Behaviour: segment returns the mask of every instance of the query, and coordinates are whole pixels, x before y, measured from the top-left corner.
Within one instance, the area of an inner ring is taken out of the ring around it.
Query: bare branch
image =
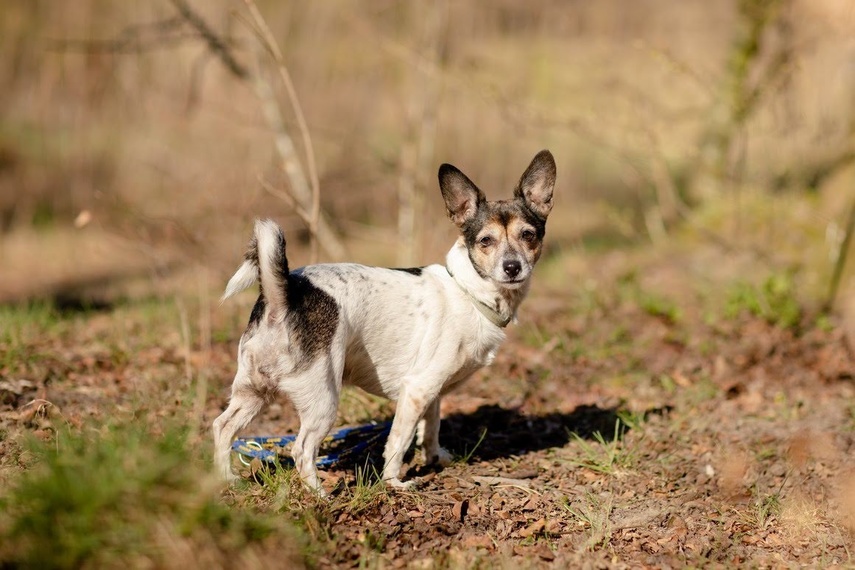
[[[209,50],[215,54],[233,75],[242,79],[247,79],[249,74],[246,68],[237,61],[227,43],[206,23],[202,17],[193,10],[185,0],[171,0],[172,4],[178,11],[186,22],[197,31],[207,45]]]
[[[261,104],[262,111],[275,137],[275,146],[290,182],[289,205],[294,208],[308,226],[311,238],[313,263],[318,257],[318,247],[322,247],[334,260],[345,257],[345,249],[332,227],[320,211],[320,188],[311,136],[290,75],[284,64],[284,58],[265,20],[252,0],[243,0],[252,18],[251,30],[256,34],[260,43],[274,60],[280,77],[285,88],[300,131],[306,156],[305,161],[309,174],[309,182],[287,127],[274,89],[260,72],[252,73],[238,61],[228,43],[184,0],[170,0],[181,16],[198,34],[207,45],[209,51],[218,58],[235,77],[250,83]]]
[[[834,306],[843,272],[849,253],[850,244],[852,239],[853,232],[855,232],[855,198],[853,198],[845,228],[843,240],[838,251],[829,287],[829,291],[824,306],[826,311],[832,310]]]
[[[253,0],[243,0],[247,7],[258,29],[261,33],[265,45],[271,54],[276,64],[280,77],[285,88],[300,131],[306,156],[306,163],[311,184],[311,217],[309,221],[309,227],[312,238],[312,262],[317,261],[318,234],[320,218],[320,190],[313,145],[305,117],[281,51],[270,29]],[[329,246],[338,251],[327,251],[335,257],[343,256],[343,248],[338,248],[330,242]]]
[[[159,49],[168,49],[188,40],[198,40],[198,34],[182,31],[183,23],[181,18],[177,17],[143,24],[138,24],[126,27],[114,38],[102,40],[54,39],[47,39],[47,50],[52,51],[76,52],[85,53],[112,53],[119,54],[138,53]]]
[[[296,201],[293,196],[286,191],[278,189],[269,182],[263,176],[259,175],[258,178],[259,182],[266,191],[273,196],[282,200],[288,204],[307,226],[310,224],[311,218],[311,213],[302,208]]]

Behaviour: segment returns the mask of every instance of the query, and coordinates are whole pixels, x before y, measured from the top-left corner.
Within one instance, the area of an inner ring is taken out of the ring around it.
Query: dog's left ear
[[[556,166],[552,154],[547,150],[542,150],[534,158],[522,176],[514,192],[515,197],[521,200],[537,215],[543,219],[547,218],[552,208],[553,189],[556,178]]]

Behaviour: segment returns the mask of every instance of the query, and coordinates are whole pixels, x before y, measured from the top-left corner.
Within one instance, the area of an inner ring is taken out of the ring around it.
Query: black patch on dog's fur
[[[302,356],[301,362],[312,363],[318,354],[329,350],[338,325],[339,317],[339,307],[331,296],[317,287],[307,278],[301,275],[289,275],[285,293],[287,309],[285,320],[292,338],[299,348]]]
[[[245,260],[250,261],[257,269],[259,265],[257,238],[254,233],[253,233],[244,256]]]
[[[421,276],[423,271],[423,267],[414,267],[412,268],[389,268],[394,271],[398,271],[408,273],[415,276]]]
[[[276,237],[277,243],[271,261],[271,265],[274,272],[274,276],[280,288],[287,288],[289,285],[289,268],[286,253],[286,242],[284,233],[277,225]],[[286,289],[286,296],[288,292]],[[257,251],[256,256],[257,259]]]
[[[262,320],[266,306],[266,300],[263,294],[260,294],[252,310],[247,327],[247,330],[254,330]]]

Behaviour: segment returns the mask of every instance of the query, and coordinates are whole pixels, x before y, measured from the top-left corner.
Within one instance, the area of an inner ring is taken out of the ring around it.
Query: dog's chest
[[[408,335],[399,329],[397,337],[387,336],[381,340],[357,336],[351,338],[346,353],[342,383],[357,386],[371,393],[396,400],[403,384],[410,382],[426,382],[439,384],[438,390],[445,393],[464,381],[479,369],[492,363],[504,337],[504,331],[493,328],[486,334],[478,327],[460,327],[455,330],[433,331],[425,335]]]

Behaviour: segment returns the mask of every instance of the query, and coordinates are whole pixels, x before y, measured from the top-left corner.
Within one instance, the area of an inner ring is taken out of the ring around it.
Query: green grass
[[[588,492],[582,501],[577,504],[571,504],[565,500],[564,508],[574,519],[579,526],[584,527],[588,534],[588,538],[585,544],[586,548],[593,550],[607,546],[611,538],[612,526],[610,518],[613,508],[613,502],[611,496],[604,498],[598,495]]]
[[[620,417],[616,421],[612,438],[608,439],[598,431],[593,434],[593,442],[587,440],[574,432],[570,434],[581,451],[581,457],[577,459],[571,459],[569,463],[600,473],[611,475],[619,475],[625,472],[634,462],[634,454],[630,448],[622,445],[621,440],[628,426]],[[635,422],[637,418],[633,417],[631,421]]]
[[[638,301],[640,308],[650,315],[664,320],[669,323],[675,323],[679,321],[681,313],[676,304],[672,301],[664,297],[646,292],[639,293]]]
[[[9,368],[26,364],[39,359],[42,354],[31,349],[31,344],[44,337],[57,333],[62,321],[61,317],[50,303],[38,302],[22,305],[0,306],[0,364],[0,368]]]
[[[352,513],[357,514],[366,510],[376,501],[388,499],[388,490],[381,474],[371,465],[367,465],[362,467],[357,467],[355,481],[344,488],[342,495],[347,504],[347,509]]]
[[[793,328],[799,325],[802,318],[802,311],[801,306],[796,296],[796,289],[792,275],[784,273],[774,273],[765,279],[761,284],[757,285],[744,282],[737,282],[731,286],[725,306],[725,315],[730,318],[735,318],[744,312],[764,319],[770,323],[786,328]]]
[[[752,487],[753,501],[743,510],[737,511],[741,519],[747,524],[753,527],[758,531],[763,531],[768,529],[782,513],[782,507],[781,503],[783,487],[787,480],[786,476],[780,487],[772,491],[765,493],[760,493],[756,486]]]
[[[0,566],[46,568],[112,567],[128,564],[138,566],[144,561],[155,566],[174,565],[173,553],[192,552],[201,559],[210,554],[215,559],[237,561],[248,551],[263,552],[272,538],[288,546],[284,559],[295,557],[300,550],[300,537],[293,529],[262,513],[228,508],[217,496],[218,485],[210,479],[184,430],[169,429],[162,433],[152,433],[138,423],[87,428],[82,432],[60,430],[52,443],[30,442],[30,450],[37,458],[35,467],[22,475],[0,498]]]
[[[681,319],[681,311],[675,302],[664,296],[644,289],[639,282],[639,277],[637,271],[633,270],[621,276],[617,282],[618,296],[623,300],[637,306],[646,313],[655,317],[660,318],[670,324],[676,324]]]
[[[467,450],[464,455],[460,457],[459,462],[465,465],[469,463],[472,457],[485,438],[488,430],[485,426],[481,431],[481,433],[478,440],[471,449]]]

